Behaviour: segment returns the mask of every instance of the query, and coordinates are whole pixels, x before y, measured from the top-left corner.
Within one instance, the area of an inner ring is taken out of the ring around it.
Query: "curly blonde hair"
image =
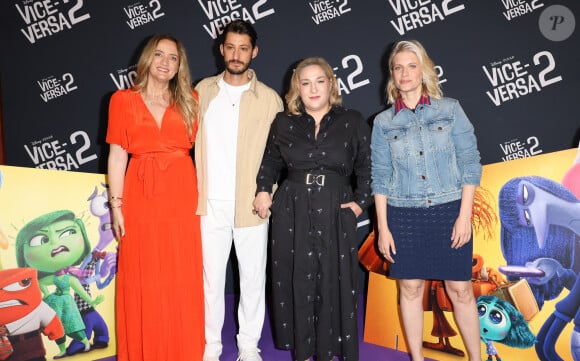
[[[394,83],[393,74],[393,62],[394,58],[398,53],[406,51],[414,53],[418,58],[422,72],[423,83],[422,84],[422,94],[427,95],[432,98],[439,99],[443,96],[443,94],[439,84],[439,79],[435,69],[434,63],[425,50],[421,43],[415,40],[403,40],[405,41],[400,41],[395,44],[388,59],[389,73],[390,75],[386,89],[388,103],[394,103],[399,98],[400,94]]]
[[[179,65],[177,73],[169,83],[169,88],[172,98],[171,100],[182,114],[187,130],[189,136],[192,137],[194,125],[197,118],[198,104],[197,100],[193,96],[190,71],[188,63],[186,51],[184,45],[177,38],[170,34],[159,34],[152,37],[146,44],[137,63],[137,73],[135,81],[134,90],[140,92],[145,89],[149,80],[149,69],[152,63],[156,47],[161,40],[168,40],[176,44],[179,60]]]
[[[290,86],[285,98],[287,105],[287,113],[289,114],[298,115],[303,113],[303,104],[300,95],[300,74],[303,69],[309,66],[314,65],[321,67],[323,71],[330,81],[331,82],[330,93],[330,97],[329,101],[332,106],[338,106],[342,105],[342,99],[338,92],[338,84],[331,67],[327,61],[320,57],[309,57],[299,62],[295,69],[291,79]]]

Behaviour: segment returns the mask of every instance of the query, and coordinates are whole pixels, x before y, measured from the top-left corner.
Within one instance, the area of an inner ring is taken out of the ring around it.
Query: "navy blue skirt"
[[[473,242],[471,241],[458,249],[451,248],[451,237],[453,226],[459,213],[460,205],[460,200],[447,203],[427,208],[414,208],[387,206],[388,225],[394,239],[397,254],[393,256],[395,263],[390,265],[389,276],[398,279],[423,279],[464,281],[471,279],[472,271]]]

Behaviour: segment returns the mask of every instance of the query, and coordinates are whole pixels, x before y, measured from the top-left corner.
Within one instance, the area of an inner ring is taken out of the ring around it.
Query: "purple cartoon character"
[[[88,199],[90,212],[99,219],[99,239],[96,246],[85,257],[79,267],[83,270],[82,275],[79,279],[82,286],[86,292],[90,294],[90,285],[94,282],[98,289],[102,289],[109,285],[116,273],[117,252],[105,252],[106,247],[111,243],[114,238],[111,226],[107,189],[99,194],[96,186],[94,191]],[[86,325],[85,330],[88,340],[94,334],[92,348],[105,348],[108,346],[109,338],[108,326],[98,311],[76,293],[74,299]],[[67,354],[72,355],[83,351],[83,346],[80,342],[73,340],[67,349]]]
[[[500,271],[506,274],[512,280],[524,277],[529,283],[540,309],[545,301],[558,297],[564,288],[569,289],[570,293],[555,305],[555,310],[544,323],[537,335],[536,352],[540,360],[562,360],[555,350],[555,345],[564,327],[572,321],[575,325],[570,342],[572,356],[575,361],[580,360],[580,266],[580,207],[580,202],[570,190],[558,183],[542,177],[532,176],[511,179],[501,188],[499,196],[499,205],[501,224],[501,245],[503,255],[508,265],[499,267]]]

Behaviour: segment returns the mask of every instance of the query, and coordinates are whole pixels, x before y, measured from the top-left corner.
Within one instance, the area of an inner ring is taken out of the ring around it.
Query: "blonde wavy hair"
[[[388,103],[394,103],[400,96],[399,91],[394,84],[393,73],[393,60],[396,55],[401,52],[408,51],[413,53],[417,56],[422,73],[423,82],[422,83],[422,94],[430,96],[432,98],[439,99],[444,95],[439,84],[439,79],[435,69],[434,63],[425,50],[421,43],[415,40],[406,40],[404,41],[400,41],[395,44],[388,59],[389,73],[390,75],[386,89]]]
[[[177,38],[170,34],[159,34],[154,36],[148,41],[143,50],[137,64],[137,73],[135,81],[134,90],[140,92],[146,89],[149,79],[149,69],[153,60],[156,47],[161,40],[168,40],[174,42],[177,48],[179,59],[179,65],[177,73],[169,83],[169,89],[172,97],[171,101],[181,113],[184,119],[188,134],[192,138],[194,125],[197,118],[198,104],[192,93],[191,76],[185,48],[181,42]]]
[[[314,65],[321,67],[323,71],[330,81],[331,82],[330,93],[330,97],[329,101],[332,106],[338,106],[342,105],[342,99],[338,92],[338,84],[331,67],[327,61],[320,57],[309,57],[299,62],[295,69],[291,79],[290,86],[285,98],[287,105],[287,113],[289,114],[298,115],[303,113],[303,104],[300,95],[300,74],[303,69],[309,66]]]

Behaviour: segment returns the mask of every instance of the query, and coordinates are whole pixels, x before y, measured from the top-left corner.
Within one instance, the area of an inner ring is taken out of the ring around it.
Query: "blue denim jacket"
[[[460,199],[463,185],[479,185],[482,169],[474,129],[457,100],[449,98],[431,99],[431,104],[419,104],[414,111],[404,108],[395,115],[394,106],[378,114],[375,118],[372,133],[371,151],[372,171],[371,176],[373,194],[385,194],[390,205],[401,207],[428,207]]]

